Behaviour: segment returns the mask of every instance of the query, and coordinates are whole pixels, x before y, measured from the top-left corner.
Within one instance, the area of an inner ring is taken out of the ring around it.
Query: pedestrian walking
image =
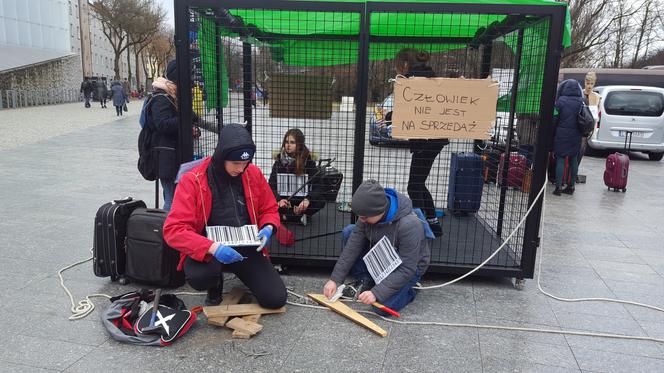
[[[81,83],[80,92],[83,93],[85,104],[84,103],[85,108],[90,108],[90,101],[93,88],[92,84],[89,77],[85,77],[83,82]]]
[[[102,108],[107,108],[106,104],[108,92],[108,89],[105,82],[100,80],[97,84],[97,95],[99,99]]]
[[[126,103],[127,97],[122,86],[122,83],[118,81],[111,82],[111,90],[113,94],[112,96],[113,104],[116,110],[116,116],[123,116],[123,105]]]

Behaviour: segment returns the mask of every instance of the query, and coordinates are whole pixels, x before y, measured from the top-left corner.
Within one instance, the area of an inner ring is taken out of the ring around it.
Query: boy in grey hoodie
[[[415,298],[414,287],[429,266],[431,241],[434,237],[419,209],[413,209],[411,200],[406,196],[390,188],[384,188],[374,180],[367,180],[359,186],[352,198],[352,210],[358,217],[358,222],[345,227],[342,235],[343,249],[329,280],[324,286],[323,293],[329,298],[335,293],[338,285],[342,284],[348,274],[352,275],[360,285],[358,299],[364,303],[369,305],[377,301],[398,312]],[[384,237],[389,239],[402,263],[380,282],[372,287],[373,281],[363,258],[372,247]],[[375,312],[387,316],[384,312],[374,308]]]

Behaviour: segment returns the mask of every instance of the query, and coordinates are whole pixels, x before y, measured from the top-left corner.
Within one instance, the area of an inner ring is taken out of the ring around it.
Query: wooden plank
[[[251,336],[251,334],[245,333],[239,330],[234,330],[232,334],[233,339],[234,338],[245,339],[249,339]],[[251,315],[243,316],[242,319],[248,321],[255,323],[259,323],[258,322],[261,316],[260,314],[254,314],[256,315]]]
[[[236,331],[240,331],[250,335],[254,335],[262,330],[263,326],[254,322],[247,321],[241,318],[236,317],[232,319],[226,323],[226,327],[233,329]]]
[[[383,337],[387,337],[387,331],[381,328],[377,325],[355,311],[340,301],[331,302],[322,294],[311,294],[306,294],[317,302],[327,307],[343,316],[364,327]]]
[[[226,305],[237,304],[245,294],[245,289],[237,287],[234,287],[229,294],[224,297],[221,303],[222,305]],[[212,317],[206,313],[206,307],[204,307],[203,311],[208,318],[208,324],[219,326],[224,326],[228,320],[228,317]]]
[[[236,316],[243,316],[257,314],[267,314],[284,313],[287,309],[283,307],[276,309],[270,309],[264,308],[256,304],[236,304],[234,305],[223,305],[207,307],[204,307],[204,311],[207,316],[211,318],[215,318],[225,316],[229,317]]]

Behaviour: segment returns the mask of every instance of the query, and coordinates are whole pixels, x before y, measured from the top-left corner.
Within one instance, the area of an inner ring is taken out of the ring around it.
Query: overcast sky
[[[174,29],[174,11],[173,7],[174,5],[174,0],[157,0],[158,3],[161,3],[163,9],[166,10],[167,14],[166,22]]]

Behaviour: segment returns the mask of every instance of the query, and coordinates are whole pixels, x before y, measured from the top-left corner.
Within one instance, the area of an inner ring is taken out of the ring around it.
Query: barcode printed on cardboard
[[[258,233],[256,225],[247,225],[240,227],[218,226],[206,226],[207,236],[210,240],[221,243],[222,245],[231,246],[256,246],[260,245],[260,241],[257,237]]]
[[[295,196],[306,197],[309,193],[309,185],[305,183],[307,183],[308,179],[308,175],[298,175],[286,173],[277,173],[277,189],[280,196],[285,196],[289,197],[295,193]]]
[[[397,268],[402,262],[394,247],[386,236],[383,237],[363,258],[364,261],[370,273],[376,284],[378,284]]]

